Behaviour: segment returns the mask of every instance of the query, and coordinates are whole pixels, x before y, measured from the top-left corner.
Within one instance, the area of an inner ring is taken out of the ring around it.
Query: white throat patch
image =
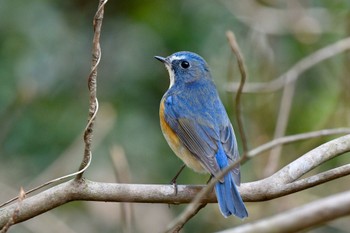
[[[175,76],[174,72],[171,68],[170,66],[166,65],[166,69],[168,70],[170,81],[169,90],[174,84],[174,76]]]
[[[174,77],[175,75],[173,70],[167,65],[166,66],[166,67],[168,71],[170,79],[170,82],[169,89],[174,85],[175,77]],[[182,60],[186,58],[185,56],[178,56],[175,55],[171,56],[169,60],[170,60],[170,63],[172,63],[172,61],[177,60]]]

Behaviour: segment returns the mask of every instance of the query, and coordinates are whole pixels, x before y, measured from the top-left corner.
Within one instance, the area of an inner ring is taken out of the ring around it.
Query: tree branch
[[[332,44],[320,49],[306,57],[302,59],[293,66],[286,72],[281,75],[277,78],[271,81],[264,83],[255,83],[251,82],[246,84],[244,87],[243,92],[248,93],[274,92],[282,88],[290,83],[295,81],[299,78],[301,74],[317,64],[338,54],[350,49],[350,37],[343,39],[338,41]],[[227,86],[227,91],[235,91],[239,88],[239,83],[232,83]]]
[[[85,129],[84,134],[84,143],[85,141],[84,155],[83,159],[79,168],[80,173],[76,177],[76,179],[81,179],[84,171],[88,166],[92,156],[91,151],[91,147],[94,124],[96,115],[98,110],[97,89],[97,68],[99,64],[101,57],[100,38],[102,23],[104,12],[104,6],[107,2],[107,0],[100,0],[99,2],[98,9],[94,17],[93,23],[94,35],[93,39],[92,58],[91,70],[88,79],[88,86],[90,94],[89,102],[89,106],[88,123]]]
[[[243,201],[257,201],[268,200],[292,193],[298,191],[299,191],[295,185],[293,189],[286,189],[288,182],[292,182],[324,162],[336,156],[344,153],[350,151],[350,134],[326,143],[312,150],[283,168],[275,174],[265,179],[253,182],[242,184],[240,190]],[[173,221],[169,224],[165,232],[173,232],[179,229],[195,211],[202,198],[214,187],[215,180],[213,178],[206,187],[204,187],[182,213]],[[218,179],[228,170],[229,170],[231,166],[220,173]],[[313,187],[312,183],[304,185],[304,188]]]
[[[327,182],[329,177],[337,178],[333,170],[326,172],[326,176],[323,172],[317,176],[318,180],[315,179],[313,182],[305,183],[306,179],[295,182],[299,178],[316,167],[334,157],[350,151],[350,134],[349,134],[330,141],[312,150],[300,157],[269,177],[261,180],[244,184],[244,190],[248,192],[244,196],[244,200],[249,201],[257,201],[268,200],[299,191],[306,188],[309,188],[321,183]],[[345,175],[349,173],[343,171]],[[340,168],[344,170],[344,167]],[[316,179],[316,176],[312,177]]]
[[[243,159],[247,156],[248,148],[246,136],[243,125],[243,123],[241,111],[242,111],[241,104],[241,97],[243,88],[247,78],[246,69],[245,70],[244,60],[241,52],[240,51],[239,47],[234,34],[232,31],[228,31],[225,33],[232,51],[236,57],[239,70],[241,75],[241,79],[240,84],[238,88],[235,101],[236,107],[236,116],[238,127],[242,142],[242,155]]]
[[[23,200],[18,214],[14,222],[15,223],[21,222],[43,213],[66,203],[79,200],[111,202],[131,202],[154,203],[168,203],[172,204],[187,203],[191,202],[192,199],[203,186],[192,186],[178,185],[178,193],[176,196],[172,185],[153,185],[131,184],[105,183],[91,181],[83,179],[79,181],[72,180],[56,186]],[[4,226],[17,207],[17,203],[12,204],[0,209],[0,229]],[[212,202],[216,201],[214,193],[203,199],[204,203]]]
[[[337,134],[350,134],[350,128],[335,128],[333,129],[326,129],[298,134],[286,136],[279,138],[277,138],[253,149],[248,152],[248,158],[251,158],[257,155],[273,148],[278,145],[290,143],[302,140],[314,138],[322,136],[327,136]]]
[[[275,216],[251,223],[245,224],[233,229],[222,231],[219,233],[253,233],[257,232],[261,233],[282,232],[296,232],[304,229],[313,226],[350,214],[350,191],[330,196],[288,211]]]
[[[176,196],[172,185],[154,185],[103,183],[90,181],[83,179],[79,181],[73,180],[61,184],[23,200],[20,208],[14,223],[22,222],[66,203],[79,200],[92,201],[115,202],[166,203],[171,204],[190,203],[205,186],[183,185],[178,185],[178,192]],[[309,188],[314,186],[349,174],[349,164],[308,178],[297,181],[296,180],[309,171],[328,160],[344,153],[350,151],[350,135],[345,135],[324,144],[314,149],[302,156],[273,175],[265,179],[248,183],[243,183],[239,189],[244,201],[263,201],[268,200]],[[0,229],[4,226],[11,217],[18,206],[16,202],[0,209]],[[203,196],[198,203],[213,203],[217,201],[212,191],[208,194]]]

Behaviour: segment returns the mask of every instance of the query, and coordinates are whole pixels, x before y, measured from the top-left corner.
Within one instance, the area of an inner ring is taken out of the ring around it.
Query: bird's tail
[[[231,171],[224,177],[224,182],[222,182],[218,181],[215,187],[216,194],[220,209],[220,210],[223,215],[223,216],[227,217],[233,214],[234,215],[242,219],[248,217],[248,213],[241,197],[239,193],[236,185],[234,182]]]

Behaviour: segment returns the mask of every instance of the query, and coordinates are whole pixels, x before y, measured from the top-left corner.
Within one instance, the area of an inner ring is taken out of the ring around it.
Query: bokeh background
[[[173,154],[164,140],[159,127],[158,109],[160,100],[169,85],[168,75],[162,64],[153,59],[154,55],[166,56],[180,50],[189,50],[200,54],[207,60],[224,103],[236,128],[234,116],[234,94],[226,91],[229,81],[239,81],[240,77],[225,36],[226,30],[233,30],[245,59],[250,82],[261,82],[275,79],[298,61],[315,51],[350,35],[350,2],[346,0],[321,1],[239,0],[204,1],[196,0],[162,1],[129,0],[125,1],[109,1],[106,5],[101,37],[102,57],[98,72],[98,96],[100,107],[93,139],[93,161],[85,176],[89,179],[102,182],[169,183],[182,164]],[[87,77],[90,71],[92,38],[92,19],[96,10],[98,1],[50,1],[36,0],[28,1],[13,0],[0,2],[0,196],[1,203],[16,195],[21,186],[28,189],[49,180],[76,170],[82,158],[83,150],[82,132],[85,127],[88,111]],[[317,65],[303,74],[297,83],[286,134],[292,134],[327,128],[344,127],[349,125],[350,77],[350,53],[342,53]],[[105,203],[73,202],[11,228],[11,232],[123,232],[123,220],[120,203]],[[251,216],[243,222],[235,218],[223,219],[216,205],[209,205],[186,225],[183,232],[212,232],[280,213],[286,210],[335,193],[348,189],[349,179],[343,178],[309,190],[263,203],[246,203]],[[243,99],[243,112],[249,148],[253,148],[272,139],[278,115],[281,91],[269,93],[244,94]],[[160,232],[186,205],[172,206],[153,204],[133,204],[132,232]],[[334,136],[314,139],[284,146],[279,167],[284,165]],[[242,165],[242,181],[247,182],[263,178],[269,152]],[[346,217],[315,229],[311,232],[348,232],[350,218]],[[192,184],[203,184],[209,178],[186,169],[177,182]],[[328,162],[315,171],[323,171],[349,162],[348,154]],[[123,156],[129,164],[117,169],[112,158]]]

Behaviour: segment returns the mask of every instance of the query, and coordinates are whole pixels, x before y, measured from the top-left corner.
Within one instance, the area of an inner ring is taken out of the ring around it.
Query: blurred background
[[[193,51],[204,57],[208,63],[222,99],[237,130],[234,114],[234,92],[228,92],[229,82],[239,82],[240,76],[225,36],[226,30],[233,30],[245,59],[249,82],[265,82],[275,79],[301,59],[318,50],[350,35],[350,2],[346,0],[314,1],[249,0],[245,1],[232,0],[210,1],[190,0],[168,1],[156,0],[150,1],[130,0],[126,1],[110,1],[106,4],[101,37],[102,58],[98,71],[98,97],[100,105],[93,141],[93,158],[91,166],[85,174],[88,179],[104,182],[123,182],[161,184],[168,184],[182,164],[169,148],[160,130],[158,113],[159,103],[169,84],[168,75],[163,65],[154,59],[154,55],[167,56],[179,50]],[[87,78],[90,70],[92,39],[92,20],[97,8],[98,1],[50,1],[36,0],[28,1],[13,0],[0,2],[0,200],[3,202],[18,194],[20,186],[27,190],[51,179],[77,170],[83,156],[83,144],[82,133],[87,122],[88,106]],[[328,128],[347,127],[350,121],[349,105],[350,97],[350,55],[347,51],[319,64],[302,74],[296,85],[286,130],[287,135]],[[13,227],[10,232],[91,232],[122,232],[127,226],[119,203],[72,202]],[[277,214],[292,208],[348,189],[349,179],[345,177],[299,193],[262,203],[246,203],[250,217],[243,222],[235,218],[223,219],[216,204],[208,205],[184,227],[183,232],[213,232]],[[273,92],[243,94],[243,104],[244,123],[250,150],[273,139],[282,93],[282,89]],[[159,232],[179,213],[184,209],[185,205],[173,206],[153,204],[132,204],[131,232]],[[337,136],[313,139],[284,146],[275,170],[280,168],[311,149]],[[242,165],[242,182],[254,181],[265,177],[270,154],[267,152]],[[346,217],[312,230],[312,232],[348,232],[350,218]],[[178,180],[178,184],[204,184],[209,178],[186,169]],[[326,170],[349,162],[348,154],[336,158],[316,169],[314,173]],[[120,159],[124,159],[128,162],[121,166]]]

